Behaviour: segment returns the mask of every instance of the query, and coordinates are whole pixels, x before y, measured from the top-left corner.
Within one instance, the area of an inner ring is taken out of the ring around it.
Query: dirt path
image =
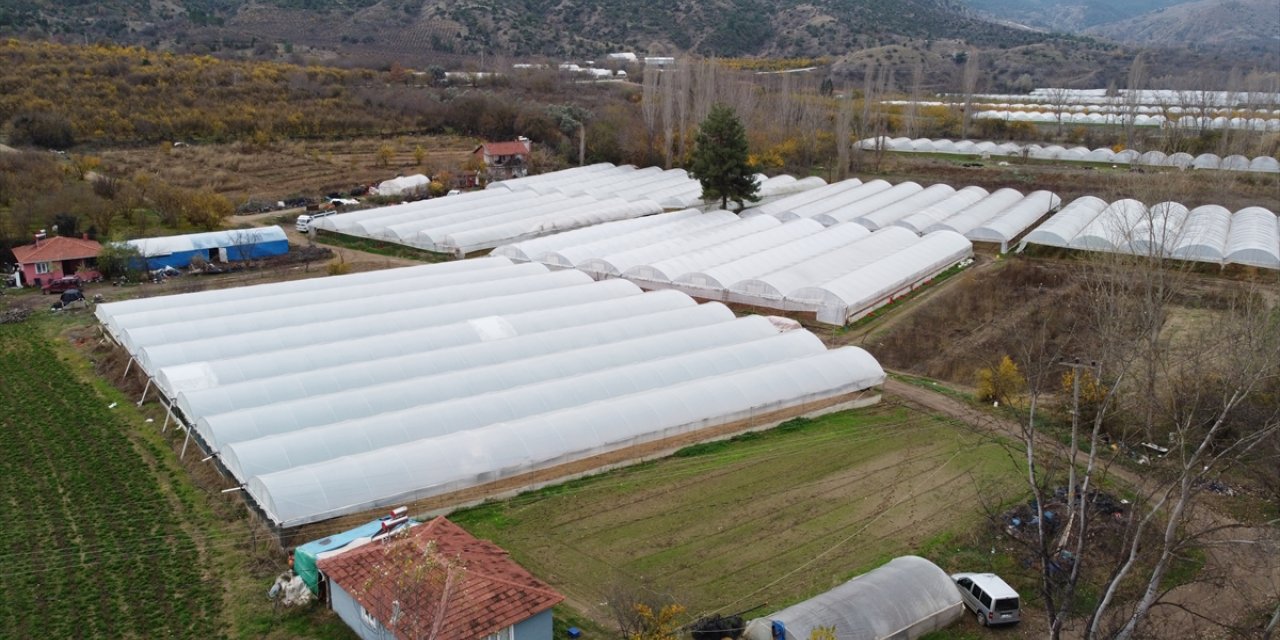
[[[1205,564],[1199,579],[1169,592],[1151,611],[1145,629],[1166,637],[1226,638],[1233,634],[1210,621],[1242,624],[1255,612],[1251,607],[1280,602],[1280,539],[1273,528],[1245,525],[1212,506],[1217,495],[1205,494],[1196,502],[1199,507],[1191,513],[1189,524],[1193,530],[1203,531],[1225,526],[1204,536],[1200,542],[1205,550]],[[961,421],[984,431],[1021,440],[1022,426],[1009,419],[993,415],[953,398],[889,377],[884,386],[885,395]],[[1140,490],[1153,487],[1149,480],[1119,465],[1109,465],[1105,472]],[[1067,456],[1069,447],[1047,438],[1041,440],[1041,447],[1048,446],[1056,455]]]
[[[330,262],[343,261],[351,265],[351,271],[364,271],[409,266],[417,266],[425,263],[411,259],[382,255],[344,247],[326,245],[334,251],[335,257]],[[250,215],[237,216],[228,221],[237,224],[250,224],[256,226],[270,226],[276,224],[276,220],[282,216],[294,215],[303,213],[304,209],[290,209]],[[306,234],[299,232],[293,223],[279,225],[285,232],[291,244],[302,246],[313,242]]]

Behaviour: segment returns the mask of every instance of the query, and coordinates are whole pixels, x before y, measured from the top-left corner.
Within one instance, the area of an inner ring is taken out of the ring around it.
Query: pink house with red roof
[[[95,278],[99,275],[96,269],[96,260],[102,248],[98,242],[84,238],[75,238],[57,236],[50,238],[37,238],[35,244],[15,247],[12,250],[21,269],[24,286],[40,286],[50,281],[64,277],[78,275],[83,279]]]

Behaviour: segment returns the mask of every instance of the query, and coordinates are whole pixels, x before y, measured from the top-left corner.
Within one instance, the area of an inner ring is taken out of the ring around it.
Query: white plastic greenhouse
[[[927,242],[907,228],[892,225],[870,233],[863,225],[850,222],[823,227],[816,218],[797,217],[784,222],[769,214],[740,219],[724,211],[692,216],[665,214],[653,217],[661,222],[637,228],[635,221],[603,225],[592,232],[578,231],[498,248],[495,253],[543,262],[558,267],[575,267],[597,278],[624,278],[647,289],[675,288],[698,298],[815,314],[820,321],[842,324],[890,300],[972,255],[972,243],[953,233],[929,235]],[[824,295],[810,298],[796,297],[793,292],[818,290],[856,274],[863,274],[858,288],[840,298]],[[980,198],[985,191],[962,190],[966,203]],[[914,254],[906,250],[921,246]],[[963,194],[950,194],[948,201]]]
[[[1109,204],[1094,197],[1084,197],[1072,202],[1024,238],[1023,243],[1096,251],[1116,252],[1222,264],[1241,264],[1270,269],[1280,269],[1280,225],[1275,214],[1261,207],[1244,208],[1234,215],[1219,205],[1206,205],[1190,210],[1178,202],[1162,202],[1149,207],[1135,200],[1122,200]]]
[[[1062,200],[1052,192],[1040,190],[1032,192],[1024,198],[996,214],[965,233],[966,237],[975,242],[988,242],[1000,244],[1002,253],[1007,252],[1009,243],[1024,232],[1028,228],[1047,214],[1060,206]],[[951,224],[953,228],[958,231],[955,224]]]
[[[1261,156],[1251,159],[1238,155],[1221,158],[1213,154],[1204,154],[1200,157],[1184,159],[1180,156],[1174,159],[1159,151],[1140,152],[1129,149],[1118,151],[1105,147],[1090,150],[1084,147],[1066,148],[1055,145],[1046,146],[1031,144],[1024,146],[1009,142],[999,144],[989,141],[962,141],[896,138],[880,137],[861,140],[858,144],[863,149],[878,149],[906,153],[921,152],[979,156],[1027,156],[1035,159],[1080,162],[1124,164],[1141,164],[1151,166],[1193,166],[1199,169],[1214,169],[1234,171],[1280,172],[1280,161],[1271,156]],[[1161,116],[1137,115],[1134,123],[1139,126],[1158,126],[1164,121]],[[1229,123],[1233,128],[1248,128],[1249,124],[1236,118]]]
[[[874,231],[887,226],[926,207],[936,204],[954,196],[957,192],[953,187],[943,184],[935,184],[916,194],[860,216],[855,221]]]
[[[318,220],[315,225],[320,230],[376,239],[460,257],[504,244],[618,220],[638,218],[677,208],[702,207],[700,184],[683,170],[664,170],[654,167],[639,169],[629,165],[601,164],[493,183],[482,191],[331,216]],[[826,185],[820,178],[797,179],[786,175],[771,177],[756,175],[760,197],[775,202]]]
[[[943,570],[926,559],[915,556],[903,556],[820,595],[749,623],[744,636],[745,640],[776,640],[776,629],[782,629],[782,640],[808,640],[816,629],[833,628],[835,637],[841,640],[913,640],[942,629],[960,619],[965,611],[958,587]]]
[[[959,190],[953,195],[932,205],[927,206],[912,214],[903,217],[892,224],[906,228],[918,234],[923,233],[925,229],[981,201],[990,195],[988,191],[980,187],[970,186]]]
[[[569,474],[638,456],[664,450],[667,439],[715,428],[734,430],[763,427],[796,415],[813,415],[872,399],[885,374],[870,354],[852,347],[829,350],[807,330],[781,331],[766,317],[739,318],[718,302],[701,305],[676,290],[646,293],[623,279],[595,282],[581,272],[493,258],[377,272],[382,280],[361,274],[98,305],[96,313],[108,333],[124,345],[198,444],[226,469],[270,522],[287,529],[334,517],[429,498],[446,502],[452,492],[505,482],[516,488],[531,473]],[[788,228],[807,229],[797,240],[828,231],[808,220]],[[750,224],[778,230],[782,223],[768,216]],[[384,292],[400,288],[398,308]]]

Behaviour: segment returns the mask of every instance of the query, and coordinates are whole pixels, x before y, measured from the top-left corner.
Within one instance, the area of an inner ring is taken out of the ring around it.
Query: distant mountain
[[[1233,49],[1273,55],[1280,50],[1280,3],[1275,0],[1198,0],[1147,13],[1124,20],[1091,28],[1090,33],[1120,41],[1144,45],[1183,46],[1201,50]]]
[[[963,0],[966,5],[997,19],[1059,32],[1076,33],[1092,27],[1109,24],[1186,2],[1191,0]]]
[[[110,40],[189,50],[196,45],[218,50],[256,48],[285,43],[318,50],[393,55],[409,61],[432,52],[441,54],[577,57],[621,50],[655,54],[685,52],[724,56],[759,55],[794,56],[839,55],[862,48],[909,40],[958,40],[977,46],[1017,46],[1043,41],[1044,34],[992,23],[954,0],[662,0],[656,3],[625,0],[371,0],[0,0],[0,34]]]

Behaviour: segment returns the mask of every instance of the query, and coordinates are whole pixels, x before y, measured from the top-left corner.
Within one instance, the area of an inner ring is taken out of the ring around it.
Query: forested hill
[[[256,49],[259,54],[296,46],[342,54],[396,54],[409,59],[433,52],[472,55],[579,57],[620,50],[657,54],[685,52],[725,56],[758,55],[797,56],[840,55],[866,46],[881,46],[905,40],[961,40],[979,47],[1015,46],[1044,40],[1045,35],[987,22],[953,0],[659,0],[651,3],[626,0],[301,0],[5,0],[0,3],[0,34],[87,40],[107,39],[122,43],[191,50]]]

